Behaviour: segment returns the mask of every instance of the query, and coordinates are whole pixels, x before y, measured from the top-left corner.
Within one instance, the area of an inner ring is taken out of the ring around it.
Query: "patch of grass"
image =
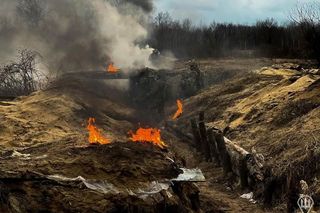
[[[312,100],[300,100],[289,103],[286,107],[282,109],[278,115],[274,120],[274,124],[279,125],[277,126],[282,126],[287,124],[293,120],[307,114],[311,111],[320,106],[320,104],[319,102],[315,102]]]
[[[257,83],[261,80],[259,76],[256,74],[251,73],[247,73],[245,77],[238,76],[239,78],[240,79],[235,78],[235,80],[227,82],[223,84],[223,89],[221,90],[219,95],[225,95],[238,93],[242,91],[247,88],[248,85],[251,85]]]

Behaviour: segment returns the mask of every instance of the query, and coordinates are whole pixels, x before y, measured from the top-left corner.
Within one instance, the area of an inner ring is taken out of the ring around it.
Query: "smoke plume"
[[[91,69],[100,69],[105,67],[107,63],[113,62],[118,66],[122,68],[126,68],[150,66],[149,57],[152,52],[152,48],[148,47],[144,42],[148,35],[147,26],[149,14],[152,10],[152,2],[143,0],[33,0],[1,0],[0,7],[0,63],[12,59],[18,49],[30,49],[38,52],[42,57],[43,61],[50,70],[55,71],[79,71]]]

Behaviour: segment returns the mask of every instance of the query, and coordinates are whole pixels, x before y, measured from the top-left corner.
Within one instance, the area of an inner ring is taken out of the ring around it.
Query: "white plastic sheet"
[[[171,180],[173,181],[177,181],[194,182],[204,182],[205,180],[205,178],[201,170],[197,168],[195,169],[191,169],[181,168],[183,171],[184,172],[177,177],[177,178]]]
[[[23,154],[15,150],[14,150],[11,156],[12,157],[16,157],[26,160],[30,160],[31,154]]]
[[[112,184],[104,180],[87,180],[81,176],[79,176],[75,178],[69,178],[64,176],[58,175],[51,175],[47,177],[47,178],[52,180],[66,182],[71,182],[80,181],[88,188],[92,190],[100,192],[105,194],[110,193],[111,193],[117,194],[121,192]]]
[[[250,200],[248,201],[255,204],[256,202],[253,198],[253,194],[254,196],[253,192],[249,192],[251,193],[244,194],[239,197],[245,199]]]
[[[118,189],[117,187],[105,180],[88,180],[80,176],[73,178],[66,177],[61,175],[51,175],[47,176],[48,179],[57,181],[58,182],[81,182],[89,189],[105,194],[110,193],[115,194],[122,193],[127,193],[137,196],[141,198],[145,198],[150,195],[159,193],[163,190],[167,191],[169,189],[172,182],[170,181],[178,181],[201,182],[206,180],[202,173],[201,169],[188,169],[182,168],[183,172],[177,178],[167,181],[160,182],[156,181],[151,182],[148,186],[135,189],[128,189],[124,190],[122,189]]]

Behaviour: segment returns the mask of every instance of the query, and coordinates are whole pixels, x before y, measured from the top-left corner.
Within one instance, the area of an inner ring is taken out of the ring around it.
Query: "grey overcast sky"
[[[320,2],[320,0],[155,0],[156,6],[156,12],[161,12],[168,11],[174,18],[181,19],[188,18],[192,19],[194,23],[211,23],[213,20],[217,22],[229,22],[246,24],[250,24],[254,23],[258,20],[269,18],[275,18],[278,22],[283,23],[287,21],[291,9],[295,7],[298,3],[315,2]]]

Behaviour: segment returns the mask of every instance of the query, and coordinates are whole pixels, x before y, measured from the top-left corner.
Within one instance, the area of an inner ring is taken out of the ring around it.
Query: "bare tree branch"
[[[32,51],[28,50],[21,50],[17,62],[12,62],[11,64],[3,66],[0,70],[0,96],[16,96],[27,95],[39,89],[40,83],[41,81],[47,79],[40,76],[40,72],[36,68],[36,58],[38,54]]]

